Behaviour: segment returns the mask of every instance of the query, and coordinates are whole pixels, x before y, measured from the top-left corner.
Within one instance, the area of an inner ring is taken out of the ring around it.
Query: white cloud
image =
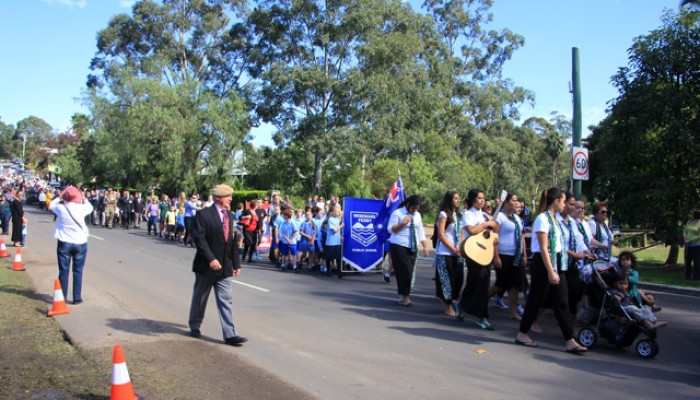
[[[135,4],[136,0],[123,0],[119,2],[120,7],[125,8],[127,8],[131,9],[134,4]]]
[[[42,2],[50,4],[57,4],[69,7],[85,8],[87,5],[87,0],[41,0]]]

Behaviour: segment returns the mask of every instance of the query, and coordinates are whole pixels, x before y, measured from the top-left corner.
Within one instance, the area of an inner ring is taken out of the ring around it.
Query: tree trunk
[[[671,245],[668,256],[664,264],[666,266],[673,266],[677,265],[678,258],[679,254],[679,246],[676,244],[672,245]]]
[[[321,195],[322,177],[324,162],[323,157],[318,154],[314,154],[314,166],[313,189],[313,193],[317,195]]]

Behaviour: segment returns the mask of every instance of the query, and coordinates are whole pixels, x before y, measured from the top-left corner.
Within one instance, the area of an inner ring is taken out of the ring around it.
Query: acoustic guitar
[[[485,266],[490,265],[494,257],[495,240],[498,238],[498,234],[492,231],[490,227],[478,234],[470,236],[460,244],[461,256],[464,258],[468,258],[480,265]],[[494,215],[498,215],[505,201],[507,194],[506,190],[502,190],[500,194],[500,202],[494,214]]]

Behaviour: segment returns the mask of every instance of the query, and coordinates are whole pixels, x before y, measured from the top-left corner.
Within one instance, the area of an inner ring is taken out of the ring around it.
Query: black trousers
[[[414,269],[417,256],[417,252],[412,252],[410,248],[405,247],[398,245],[392,243],[390,249],[395,276],[397,284],[397,290],[399,295],[408,296],[411,290],[411,282],[413,278]]]
[[[531,281],[525,309],[520,325],[519,330],[522,333],[527,333],[535,320],[540,308],[552,308],[564,339],[568,341],[573,338],[573,325],[571,316],[568,305],[568,287],[566,279],[566,273],[559,272],[560,283],[556,286],[549,283],[548,273],[541,256],[541,253],[537,252],[533,254],[533,260],[530,269]],[[557,256],[557,265],[559,264],[561,257],[560,253]]]
[[[691,278],[696,280],[700,279],[700,246],[686,246],[685,261],[685,279],[691,279]]]
[[[256,250],[258,241],[258,236],[257,231],[253,231],[243,230],[244,242],[243,259],[251,260]]]
[[[569,310],[573,322],[578,311],[578,304],[582,298],[583,290],[583,282],[581,279],[578,268],[578,261],[570,262],[569,267],[565,274],[566,275],[568,295],[568,302]]]
[[[466,259],[467,269],[466,286],[462,294],[460,305],[463,311],[472,315],[480,319],[484,318],[488,318],[488,302],[489,298],[488,294],[490,285],[490,265],[486,266],[481,266],[468,258]]]

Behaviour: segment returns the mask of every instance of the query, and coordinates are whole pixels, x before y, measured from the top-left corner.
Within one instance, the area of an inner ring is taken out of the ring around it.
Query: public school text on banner
[[[383,253],[383,243],[377,235],[374,224],[378,216],[384,205],[384,201],[380,200],[353,198],[344,198],[344,219],[345,225],[343,229],[343,261],[357,270],[365,272],[374,268],[382,261]]]

